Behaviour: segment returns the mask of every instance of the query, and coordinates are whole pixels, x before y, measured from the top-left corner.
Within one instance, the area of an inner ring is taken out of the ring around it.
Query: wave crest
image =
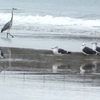
[[[81,28],[81,29],[85,27],[86,28],[91,28],[91,27],[93,28],[100,27],[100,19],[95,20],[81,19],[66,17],[56,17],[49,15],[41,16],[37,15],[37,16],[32,15],[28,15],[20,14],[15,13],[14,16],[13,25],[14,23],[13,27],[16,31],[16,29],[19,30],[17,29],[21,30],[24,29],[28,30],[41,31],[59,31],[63,32],[61,31],[65,32],[71,28],[77,29]],[[10,20],[11,14],[0,13],[0,19],[1,23],[0,26],[4,25],[6,22]]]

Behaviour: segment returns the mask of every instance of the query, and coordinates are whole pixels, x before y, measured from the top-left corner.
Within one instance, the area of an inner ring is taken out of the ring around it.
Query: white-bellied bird
[[[59,48],[57,46],[53,48],[52,47],[53,52],[56,56],[60,56],[68,54],[72,54],[71,53],[70,51],[67,51],[63,49]]]
[[[83,54],[88,55],[97,55],[98,53],[92,49],[88,47],[87,47],[85,43],[83,43],[81,47],[81,49],[83,53]]]
[[[98,53],[100,53],[100,47],[97,46],[97,42],[93,42],[92,45],[93,43],[93,50],[94,50]]]

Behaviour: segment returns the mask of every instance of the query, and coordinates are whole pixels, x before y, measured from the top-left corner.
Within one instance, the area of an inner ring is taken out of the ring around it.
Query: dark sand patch
[[[55,56],[51,50],[39,50],[23,48],[14,48],[2,47],[3,52],[5,53],[6,59],[1,60],[0,63],[1,66],[5,66],[3,67],[7,70],[8,70],[12,71],[10,70],[17,71],[15,70],[22,71],[22,70],[29,71],[35,71],[39,69],[39,71],[45,70],[45,72],[48,72],[48,69],[51,73],[51,70],[54,64],[59,65],[57,66],[62,66],[62,68],[67,67],[64,69],[69,68],[70,68],[74,70],[78,70],[79,71],[80,66],[85,63],[92,63],[94,61],[100,62],[99,60],[100,58],[99,56],[91,56],[87,57],[80,52],[73,52],[72,54],[63,56],[59,58],[55,57]]]

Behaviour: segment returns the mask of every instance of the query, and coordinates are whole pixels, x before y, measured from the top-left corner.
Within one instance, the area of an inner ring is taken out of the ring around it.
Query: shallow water
[[[99,57],[89,57],[87,60],[85,56],[76,54],[76,57],[74,54],[70,55],[60,59],[55,58],[55,57],[52,53],[48,53],[44,54],[41,51],[39,55],[35,53],[40,51],[34,51],[34,54],[30,52],[30,56],[29,53],[26,54],[25,50],[20,50],[20,54],[16,48],[15,51],[12,49],[10,58],[2,59],[0,62],[0,71],[1,69],[0,76],[0,99],[3,100],[12,100],[10,99],[17,100],[23,100],[21,99],[28,100],[54,100],[67,100],[65,99],[72,100],[76,100],[74,99],[81,100],[79,99],[86,100],[99,100],[100,94],[99,96],[100,90],[100,62]],[[40,55],[40,57],[36,57],[38,56]],[[74,55],[74,59],[73,56],[73,55]]]
[[[67,34],[73,35],[74,34],[76,36],[80,34],[81,35],[87,35],[85,36],[91,35],[89,36],[93,35],[95,38],[95,34],[100,35],[100,14],[99,16],[100,11],[97,9],[99,9],[100,1],[98,0],[86,0],[82,1],[78,0],[71,1],[73,0],[58,0],[60,1],[56,0],[54,1],[52,0],[48,2],[48,0],[27,0],[29,1],[22,0],[12,1],[14,0],[9,0],[9,2],[10,3],[6,4],[6,0],[1,0],[0,3],[1,7],[0,12],[0,19],[1,23],[0,24],[0,28],[1,30],[5,23],[6,23],[10,20],[11,16],[11,11],[12,7],[16,7],[17,9],[18,10],[14,11],[13,24],[11,31],[12,34],[16,36],[21,38],[21,36],[27,36],[27,37],[31,35],[33,37],[37,32],[41,34],[42,32],[46,34],[44,35],[49,35],[49,33],[54,34],[56,33],[60,35]],[[14,31],[14,32],[12,31],[13,29]],[[13,2],[13,6],[12,4]],[[27,8],[26,6],[27,4]],[[5,4],[7,5],[4,5]]]
[[[50,33],[41,33],[43,32],[39,33],[37,32],[31,33],[33,32],[27,33],[25,30],[25,33],[12,33],[13,36],[14,34],[14,38],[13,38],[9,36],[9,38],[6,38],[6,33],[2,33],[1,35],[0,42],[0,46],[3,47],[15,47],[26,48],[39,49],[43,49],[52,50],[50,49],[56,46],[59,46],[57,47],[61,48],[71,51],[77,52],[81,52],[81,45],[84,43],[91,48],[92,48],[92,44],[91,43],[95,41],[97,41],[98,45],[100,45],[99,43],[100,37],[97,35],[95,35],[95,36],[91,34],[92,35],[85,36],[87,35],[83,35],[77,34],[79,35],[74,35],[74,32],[72,35],[65,33],[61,34],[57,33],[54,34]]]
[[[64,100],[68,99],[69,100],[75,100],[75,99],[79,100],[81,98],[83,100],[95,100],[93,99],[99,100],[100,87],[98,86],[99,82],[99,79],[92,79],[96,76],[94,75],[82,75],[84,76],[78,75],[28,75],[28,71],[26,76],[24,73],[24,71],[22,75],[18,74],[20,73],[19,71],[16,76],[16,73],[17,72],[5,72],[7,71],[3,72],[2,73],[0,76],[0,99],[3,100],[12,100],[10,99],[17,100],[23,100],[21,99],[28,100],[48,100],[57,100],[59,99]]]

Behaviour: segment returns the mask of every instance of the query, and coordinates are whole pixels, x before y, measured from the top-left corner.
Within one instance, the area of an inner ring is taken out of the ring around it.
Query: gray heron
[[[13,11],[18,9],[15,8],[12,8],[12,12],[10,13],[12,13],[11,20],[5,24],[1,30],[1,34],[2,32],[7,30],[7,37],[8,39],[8,34],[13,37],[11,38],[14,38],[14,36],[10,34],[10,28],[12,27],[13,19]]]

